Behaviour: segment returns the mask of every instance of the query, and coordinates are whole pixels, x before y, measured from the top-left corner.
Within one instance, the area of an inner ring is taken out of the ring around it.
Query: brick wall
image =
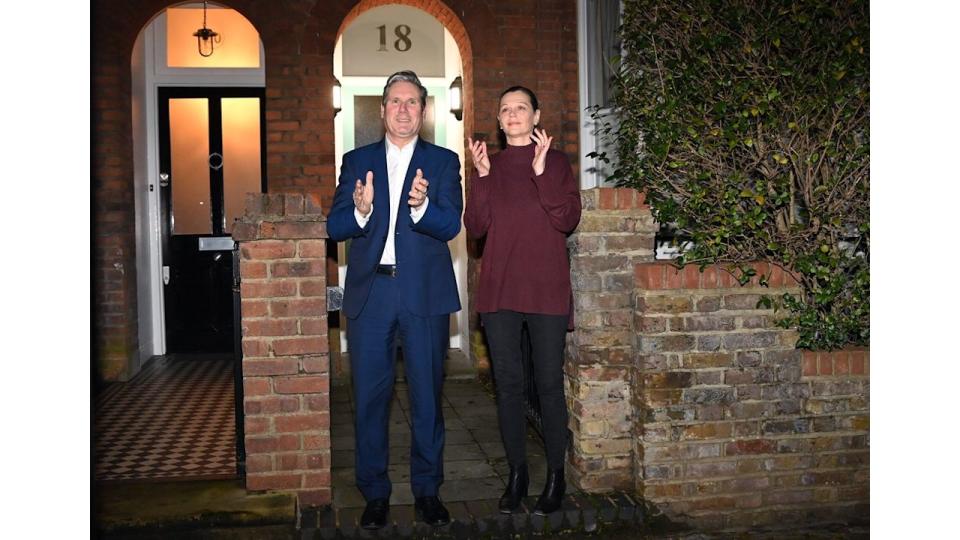
[[[93,302],[96,309],[92,319],[97,379],[104,380],[127,380],[138,353],[137,335],[136,270],[134,235],[133,163],[129,54],[124,69],[119,54],[105,45],[97,46],[105,38],[93,35],[92,64],[100,67],[92,73],[91,104],[91,120],[100,141],[91,146],[91,187],[93,200],[92,247],[92,282]]]
[[[757,272],[771,272],[769,289],[752,282],[742,287],[723,268],[677,268],[661,262],[625,260],[621,248],[608,254],[604,263],[602,246],[622,240],[627,218],[646,224],[650,209],[623,200],[624,190],[602,189],[597,194],[584,191],[584,199],[600,203],[585,211],[583,224],[571,240],[575,259],[589,261],[573,268],[579,324],[570,341],[567,366],[575,441],[571,461],[575,481],[586,490],[603,491],[627,484],[671,518],[704,529],[739,528],[761,525],[867,518],[869,495],[869,351],[803,352],[795,349],[796,333],[776,327],[773,310],[756,309],[760,295],[800,291],[795,281],[778,267],[756,264]],[[627,286],[620,279],[626,265],[630,265],[632,283]],[[641,255],[643,246],[630,246]],[[615,213],[601,208],[624,208]]]
[[[303,505],[323,505],[332,502],[330,420],[330,368],[326,300],[326,227],[319,203],[319,195],[282,194],[252,195],[248,195],[246,215],[235,228],[234,237],[240,244],[243,391],[247,489],[294,491]]]
[[[568,477],[586,490],[632,489],[634,485],[633,466],[635,432],[636,371],[634,364],[634,268],[640,263],[653,260],[655,224],[641,193],[631,189],[592,189],[582,191],[582,218],[576,231],[569,239],[572,284],[575,300],[575,331],[568,334],[566,371],[567,379],[566,395],[568,400],[573,438]]]
[[[131,123],[131,52],[139,31],[170,3],[162,0],[93,0],[91,26],[116,30],[92,35],[92,179],[94,203],[94,271],[96,352],[102,377],[113,380],[123,378],[138,349]],[[578,123],[576,3],[562,0],[532,0],[504,3],[493,0],[396,0],[429,12],[447,25],[459,43],[464,67],[464,132],[495,139],[497,99],[500,91],[513,84],[524,84],[538,93],[543,109],[542,123],[578,168]],[[336,181],[333,114],[329,99],[333,78],[333,50],[344,20],[385,2],[381,0],[294,0],[279,3],[254,0],[233,0],[227,4],[247,17],[260,32],[265,52],[266,85],[267,179],[269,192],[308,191],[319,195],[323,208],[329,208]],[[476,284],[475,269],[471,263],[469,282]],[[470,326],[477,329],[475,313]]]

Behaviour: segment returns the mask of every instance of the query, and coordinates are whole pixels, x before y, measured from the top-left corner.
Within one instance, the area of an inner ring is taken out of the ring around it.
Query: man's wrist
[[[429,197],[425,197],[423,202],[420,206],[416,207],[411,207],[410,213],[412,220],[417,224],[422,217],[426,210],[429,203]]]
[[[354,213],[355,219],[359,227],[364,228],[369,220],[369,219],[372,214],[373,207],[371,206],[370,211],[365,215],[360,212],[359,208],[355,207]]]

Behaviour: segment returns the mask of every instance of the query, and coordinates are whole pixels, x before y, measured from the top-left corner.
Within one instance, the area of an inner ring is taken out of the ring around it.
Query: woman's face
[[[498,117],[501,128],[508,138],[528,136],[533,133],[534,127],[539,123],[540,110],[534,111],[529,97],[525,92],[517,90],[506,94],[501,98]]]

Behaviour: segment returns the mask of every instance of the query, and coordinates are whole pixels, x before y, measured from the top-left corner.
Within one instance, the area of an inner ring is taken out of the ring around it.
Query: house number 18
[[[399,52],[407,52],[411,47],[412,43],[409,37],[411,30],[408,25],[401,24],[394,27],[394,33],[397,37],[394,43],[394,48]],[[387,51],[386,40],[387,42],[386,29],[387,29],[386,25],[381,25],[377,27],[379,31],[379,47],[378,51]]]

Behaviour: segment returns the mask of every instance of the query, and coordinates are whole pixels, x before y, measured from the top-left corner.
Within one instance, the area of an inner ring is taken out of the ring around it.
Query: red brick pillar
[[[582,489],[589,491],[632,490],[634,486],[634,468],[638,434],[636,421],[635,356],[636,330],[634,326],[634,269],[637,264],[653,260],[655,225],[650,209],[644,202],[643,194],[633,189],[613,188],[599,188],[582,191],[583,214],[576,232],[569,239],[576,325],[575,332],[568,334],[566,366],[567,396],[573,440],[568,478]]]
[[[276,490],[295,492],[304,507],[331,503],[330,386],[328,328],[326,301],[326,227],[317,195],[271,194],[267,195],[248,195],[246,215],[236,224],[233,235],[240,244],[240,253],[244,412],[247,490]]]

